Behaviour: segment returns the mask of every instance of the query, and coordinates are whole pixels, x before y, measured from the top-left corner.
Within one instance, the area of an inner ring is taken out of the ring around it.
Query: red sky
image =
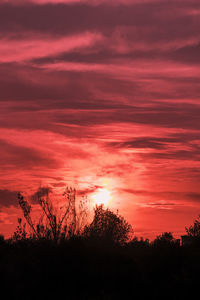
[[[200,212],[200,86],[199,82],[200,70],[200,4],[199,0],[66,0],[0,0],[0,212],[0,232],[8,236],[15,228],[19,211],[16,199],[16,191],[23,191],[27,194],[33,194],[41,184],[55,189],[56,193],[62,191],[66,185],[71,185],[82,191],[86,190],[89,198],[101,187],[108,189],[113,197],[110,206],[114,210],[118,209],[132,225],[136,236],[153,237],[164,231],[171,231],[177,236],[184,232],[184,227],[190,225]]]

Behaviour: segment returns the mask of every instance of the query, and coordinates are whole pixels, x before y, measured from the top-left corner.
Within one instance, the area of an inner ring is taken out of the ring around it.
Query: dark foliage
[[[164,248],[176,246],[178,245],[178,240],[176,240],[173,236],[171,232],[165,232],[161,234],[162,235],[157,236],[155,240],[153,241],[152,245],[155,247],[160,248]]]
[[[22,219],[18,219],[18,225],[14,234],[13,239],[17,241],[26,239],[28,236],[33,239],[40,240],[42,239],[49,240],[59,243],[60,241],[75,235],[79,235],[82,231],[84,227],[84,223],[87,216],[86,198],[83,197],[77,205],[76,195],[76,190],[71,188],[67,188],[63,194],[65,204],[62,211],[55,208],[52,201],[50,197],[51,190],[47,187],[40,187],[36,193],[32,197],[32,201],[40,206],[41,211],[40,216],[37,222],[34,222],[31,215],[32,209],[32,205],[25,198],[20,192],[18,195],[18,202],[27,223],[22,224]],[[26,224],[28,224],[29,230],[26,230]],[[77,207],[78,205],[78,213],[77,211]]]
[[[61,298],[70,299],[146,299],[152,297],[155,299],[179,299],[186,296],[190,298],[192,293],[198,288],[199,279],[200,257],[200,253],[199,248],[190,247],[186,248],[179,246],[175,247],[169,244],[164,248],[154,247],[151,243],[146,244],[142,241],[132,241],[124,245],[103,242],[98,244],[93,240],[80,237],[73,237],[58,244],[49,240],[33,240],[29,239],[16,242],[1,240],[0,247],[0,270],[1,292],[6,292],[6,299],[57,299]]]
[[[123,217],[118,214],[116,214],[109,209],[103,207],[105,206],[101,205],[96,207],[94,211],[94,218],[92,222],[89,226],[86,226],[83,235],[90,238],[98,240],[102,242],[110,242],[122,244],[126,243],[130,238],[132,230],[131,226],[128,223]]]
[[[7,240],[0,236],[0,271],[1,293],[6,295],[5,299],[54,299],[87,300],[142,299],[191,299],[198,290],[199,285],[200,253],[200,247],[196,244],[192,244],[188,247],[181,246],[169,231],[159,236],[152,242],[134,237],[132,240],[128,240],[131,228],[122,217],[101,206],[95,209],[95,214],[92,223],[86,227],[82,234],[75,234],[57,243],[53,236],[49,239],[43,238],[27,237],[25,228],[20,219],[16,234],[21,237]]]
[[[195,220],[193,224],[193,225],[190,226],[185,228],[188,235],[188,236],[198,238],[200,238],[200,216],[197,217],[199,218]]]
[[[186,232],[188,237],[188,241],[189,243],[194,245],[195,246],[200,246],[200,214],[197,219],[195,219],[192,225],[188,227],[185,227]]]

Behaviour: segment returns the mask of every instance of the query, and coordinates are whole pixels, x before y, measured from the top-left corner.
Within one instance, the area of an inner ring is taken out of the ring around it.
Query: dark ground
[[[59,245],[46,241],[30,241],[11,243],[2,240],[0,243],[0,272],[1,294],[5,293],[4,299],[83,299],[81,300],[111,299],[191,299],[193,294],[200,289],[200,248],[196,246],[186,247],[182,247],[178,245],[161,245],[157,247],[143,243],[133,243],[122,247],[111,243],[106,243],[100,240],[94,240],[72,239]]]

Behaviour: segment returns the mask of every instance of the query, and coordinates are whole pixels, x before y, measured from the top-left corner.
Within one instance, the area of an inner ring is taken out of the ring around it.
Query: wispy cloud
[[[28,60],[50,56],[54,56],[64,52],[65,53],[78,50],[81,51],[81,49],[92,45],[101,38],[100,34],[86,32],[80,35],[65,37],[56,39],[52,39],[47,36],[31,36],[29,33],[29,36],[25,36],[20,39],[15,40],[9,39],[3,39],[0,41],[1,45],[0,52],[0,63],[17,62],[25,62]]]

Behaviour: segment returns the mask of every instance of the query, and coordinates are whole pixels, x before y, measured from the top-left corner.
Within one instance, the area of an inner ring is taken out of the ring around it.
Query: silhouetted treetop
[[[190,227],[185,227],[186,232],[188,235],[189,236],[195,238],[200,238],[200,214],[198,217]]]
[[[153,245],[157,247],[165,247],[169,246],[174,245],[178,242],[177,241],[173,236],[171,232],[165,232],[161,234],[162,235],[157,236],[155,240],[153,241]]]
[[[96,206],[94,210],[94,217],[92,223],[88,226],[86,226],[84,231],[84,235],[93,238],[98,238],[117,243],[123,244],[129,240],[131,236],[132,232],[132,228],[130,224],[121,216],[117,214],[116,214],[109,209],[104,207],[103,205],[99,205],[101,206]]]

